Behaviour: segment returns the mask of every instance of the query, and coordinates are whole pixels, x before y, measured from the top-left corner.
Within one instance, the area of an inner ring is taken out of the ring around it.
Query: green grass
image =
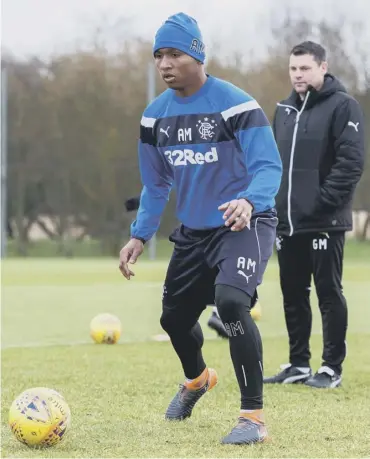
[[[238,412],[238,391],[229,355],[227,342],[217,339],[205,324],[211,311],[205,311],[201,320],[206,339],[204,352],[207,363],[217,369],[220,379],[219,385],[199,402],[190,420],[183,423],[166,423],[162,416],[183,377],[179,364],[169,342],[152,342],[152,336],[163,332],[159,324],[162,284],[167,262],[139,261],[135,268],[137,276],[128,283],[119,273],[116,259],[87,259],[83,260],[51,259],[9,259],[2,263],[2,457],[234,457],[364,457],[369,455],[370,383],[370,310],[368,303],[370,276],[370,259],[357,254],[350,248],[345,266],[344,287],[349,306],[348,356],[344,366],[344,383],[341,389],[330,391],[316,391],[304,386],[265,387],[265,410],[272,442],[251,447],[220,446],[219,441],[234,425]],[[72,428],[64,441],[52,449],[40,451],[31,450],[15,440],[7,424],[8,410],[13,399],[24,389],[42,385],[56,389],[64,395],[72,411]],[[276,371],[279,364],[287,361],[288,348],[275,260],[269,266],[260,294],[264,314],[259,325],[263,337],[266,375]],[[120,343],[114,346],[94,345],[89,338],[89,323],[94,314],[111,311],[120,317],[124,329]],[[314,320],[312,341],[313,368],[320,366],[321,344],[321,324],[316,302],[313,297]]]
[[[60,258],[64,257],[68,258],[86,258],[107,257],[111,256],[106,247],[103,247],[101,241],[94,239],[88,239],[81,241],[69,240],[66,244],[66,246],[68,257],[61,250],[60,243],[49,239],[28,242],[26,248],[26,256],[29,258]],[[171,250],[171,246],[167,238],[158,238],[156,246],[156,258],[161,259],[167,259]],[[7,257],[14,258],[24,257],[24,254],[19,254],[17,240],[9,240],[7,244]],[[147,249],[142,256],[145,259],[149,259],[149,252]],[[120,249],[117,249],[117,256]]]

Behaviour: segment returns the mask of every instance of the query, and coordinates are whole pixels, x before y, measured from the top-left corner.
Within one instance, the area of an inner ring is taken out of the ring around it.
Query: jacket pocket
[[[295,221],[298,222],[304,219],[314,217],[316,206],[318,201],[320,188],[319,181],[319,173],[316,169],[312,171],[306,170],[299,171],[295,170],[293,174],[291,193],[291,211]]]

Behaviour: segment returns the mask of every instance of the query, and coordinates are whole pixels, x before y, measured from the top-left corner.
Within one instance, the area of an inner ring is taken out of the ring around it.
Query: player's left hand
[[[239,231],[243,230],[246,226],[250,227],[250,220],[252,215],[253,207],[246,199],[236,199],[231,201],[230,201],[223,204],[218,207],[218,210],[225,211],[223,217],[225,221],[225,226],[231,226],[231,231]]]

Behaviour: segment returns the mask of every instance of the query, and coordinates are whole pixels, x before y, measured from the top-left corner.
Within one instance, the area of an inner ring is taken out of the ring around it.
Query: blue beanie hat
[[[196,20],[184,13],[179,13],[169,17],[159,29],[156,34],[153,47],[153,53],[162,48],[172,48],[177,49],[191,56],[195,59],[203,63],[205,59],[204,45],[203,42],[202,35]]]

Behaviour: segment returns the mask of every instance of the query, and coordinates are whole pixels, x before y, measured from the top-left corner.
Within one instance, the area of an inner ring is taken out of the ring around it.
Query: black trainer
[[[180,385],[180,389],[172,400],[168,407],[165,415],[165,419],[170,420],[176,420],[180,421],[185,419],[191,416],[193,408],[198,400],[208,391],[209,391],[217,384],[218,380],[217,374],[215,370],[209,367],[208,372],[208,377],[207,381],[204,386],[197,390],[188,390],[184,383]]]
[[[225,328],[220,318],[216,313],[217,312],[212,312],[212,313],[208,321],[208,326],[215,331],[220,337],[225,338],[229,338],[229,337]]]
[[[326,366],[322,366],[315,375],[311,376],[306,382],[305,380],[305,385],[316,388],[335,388],[340,386],[342,381],[342,377],[332,369]]]
[[[273,376],[269,377],[264,377],[262,381],[266,384],[284,384],[303,383],[309,379],[312,375],[312,371],[309,367],[302,369],[294,366],[290,364],[285,364],[280,366],[282,371]]]

